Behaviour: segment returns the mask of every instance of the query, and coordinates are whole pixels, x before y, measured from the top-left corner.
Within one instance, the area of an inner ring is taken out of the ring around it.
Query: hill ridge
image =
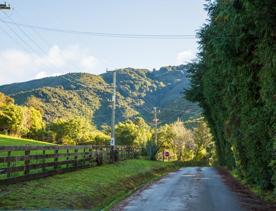
[[[31,105],[43,111],[46,121],[50,121],[58,117],[66,117],[72,115],[79,115],[91,119],[97,126],[110,123],[110,118],[111,108],[109,103],[112,95],[112,72],[106,72],[100,75],[96,75],[89,73],[75,72],[63,75],[50,77],[5,85],[0,86],[0,91],[14,98],[16,103],[21,105],[26,104]],[[152,117],[150,111],[154,105],[162,108],[167,108],[162,112],[170,115],[161,114],[161,121],[164,123],[175,121],[178,117],[186,119],[192,116],[197,116],[200,112],[199,106],[184,99],[181,93],[183,89],[188,87],[190,83],[187,77],[185,64],[178,66],[172,66],[162,67],[158,70],[151,71],[147,69],[123,68],[116,70],[117,74],[117,106],[118,110],[116,118],[120,121],[140,115],[147,121],[151,121]],[[180,109],[180,106],[186,110],[187,107],[192,109],[183,116],[183,112],[174,112],[175,108]]]

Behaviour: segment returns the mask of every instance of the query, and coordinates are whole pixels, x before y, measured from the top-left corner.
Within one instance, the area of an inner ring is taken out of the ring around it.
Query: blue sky
[[[145,39],[127,39],[65,34],[61,33],[36,30],[10,25],[0,22],[0,42],[1,46],[0,53],[0,84],[16,82],[47,76],[62,74],[69,72],[87,72],[97,74],[104,72],[106,68],[110,69],[127,67],[144,68],[157,68],[168,65],[175,65],[187,62],[194,57],[197,50],[196,39],[167,40]],[[206,21],[206,13],[203,8],[204,0],[82,0],[78,1],[66,0],[47,0],[42,1],[34,0],[6,0],[12,6],[13,10],[0,13],[1,20],[55,28],[111,33],[132,34],[194,34]]]

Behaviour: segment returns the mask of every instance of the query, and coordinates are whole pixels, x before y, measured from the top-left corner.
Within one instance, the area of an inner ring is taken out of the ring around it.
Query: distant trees
[[[171,144],[172,148],[176,155],[177,159],[178,160],[189,160],[193,158],[193,152],[195,149],[195,145],[192,131],[188,129],[184,126],[184,123],[178,120],[179,121],[177,121],[171,125],[172,136],[171,140]]]
[[[152,129],[152,138],[147,142],[146,146],[146,150],[149,158],[153,160],[157,159],[158,155],[162,154],[164,150],[168,150],[172,152],[172,156],[174,154],[176,159],[180,161],[188,161],[192,160],[199,161],[203,160],[210,164],[214,163],[216,158],[216,153],[214,141],[209,128],[207,124],[203,118],[195,119],[195,125],[193,129],[189,129],[185,126],[184,122],[178,120],[175,122],[170,124],[166,124],[162,126],[158,129],[157,138],[157,142],[155,142],[153,133],[155,132]]]
[[[171,125],[167,124],[164,125],[158,128],[157,133],[157,142],[155,139],[155,134],[154,136],[155,131],[153,128],[152,133],[152,138],[147,142],[146,147],[146,151],[149,159],[152,160],[156,160],[158,157],[158,153],[162,153],[164,149],[167,149],[171,147],[170,144],[173,134],[171,129]]]
[[[51,122],[45,123],[39,110],[44,106],[42,102],[34,97],[30,97],[27,101],[27,106],[19,106],[14,103],[13,99],[0,93],[0,132],[9,134],[37,139],[59,144],[73,145],[88,144],[95,144],[104,145],[109,144],[110,138],[110,127],[106,125],[102,125],[102,131],[97,130],[95,126],[86,118],[74,115],[57,118]],[[177,159],[182,161],[189,160],[194,158],[199,159],[209,158],[210,149],[212,148],[212,138],[209,133],[209,130],[206,123],[199,124],[198,128],[194,130],[187,129],[182,121],[177,121],[171,124],[166,124],[158,128],[157,133],[157,143],[154,137],[155,130],[147,124],[142,117],[137,117],[133,119],[121,122],[116,125],[116,144],[121,145],[127,145],[140,147],[145,149],[150,159],[157,159],[160,154],[163,150],[168,149],[174,153]]]
[[[58,119],[48,125],[48,130],[51,136],[51,138],[54,143],[61,144],[66,144],[73,145],[82,144],[84,143],[92,140],[94,136],[93,134],[96,130],[87,119],[80,117],[73,117],[69,119]]]
[[[209,128],[206,122],[203,118],[199,118],[197,122],[197,126],[193,129],[194,152],[193,160],[208,160],[210,164],[216,161],[216,150],[214,140]]]
[[[25,133],[23,126],[23,113],[21,108],[20,107],[13,104],[7,104],[9,105],[5,105],[1,106],[0,121],[0,125],[1,131],[3,131],[6,133],[8,133],[16,135],[21,135],[24,131]]]
[[[140,117],[139,117],[134,120],[135,121],[129,120],[118,123],[116,126],[116,140],[117,144],[122,145],[123,145],[144,146],[146,143],[151,137],[152,136],[151,129],[144,120]]]
[[[20,106],[15,104],[13,99],[0,92],[0,132],[12,135],[27,137],[55,143],[58,144],[68,144],[72,145],[89,143],[92,144],[106,144],[110,140],[110,136],[107,135],[99,131],[85,118],[78,116],[71,115],[71,117],[58,118],[53,121],[46,124],[43,119],[42,115],[43,109],[42,110],[43,105],[42,101],[34,97],[30,97],[27,101],[27,106]]]

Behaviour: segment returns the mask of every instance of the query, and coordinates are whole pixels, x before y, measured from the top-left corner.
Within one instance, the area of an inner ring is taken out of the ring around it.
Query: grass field
[[[51,143],[44,142],[30,139],[26,139],[22,138],[13,137],[5,135],[0,135],[0,146],[9,146],[26,145],[51,145]]]
[[[0,146],[10,146],[29,145],[42,145],[40,146],[47,145],[53,145],[53,144],[45,142],[29,139],[20,138],[4,135],[0,135]],[[24,155],[24,152],[22,151],[13,151],[11,154],[11,156],[19,156]],[[18,166],[23,165],[24,162],[22,161],[18,161],[13,163],[12,162],[12,166]],[[32,151],[31,154],[42,154],[42,151],[40,150],[35,150],[37,151]],[[0,151],[0,156],[7,156],[7,153],[9,152],[4,151]],[[7,163],[0,163],[0,168],[5,168],[7,165]],[[23,172],[19,172],[21,173],[14,173],[11,175],[18,176],[19,176],[23,174]],[[49,150],[45,151],[49,154],[51,154],[55,152],[52,150]],[[0,179],[5,179],[6,177],[6,175],[1,175],[0,173]],[[52,159],[47,159],[47,161],[50,161],[54,159]],[[32,164],[34,161],[29,162]]]
[[[165,173],[171,171],[175,170],[180,167],[173,163],[165,162],[141,160],[130,160],[126,161],[123,161],[116,164],[112,164],[81,170],[75,172],[58,175],[38,180],[6,186],[0,186],[0,209],[36,209],[40,208],[61,209],[98,209],[106,207],[124,197],[143,184],[159,177]]]

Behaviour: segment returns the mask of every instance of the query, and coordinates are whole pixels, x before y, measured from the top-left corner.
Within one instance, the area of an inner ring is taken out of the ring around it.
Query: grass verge
[[[179,168],[180,164],[165,162],[141,160],[130,160],[111,165],[106,165],[55,176],[28,182],[5,186],[0,186],[0,209],[37,209],[41,208],[64,209],[93,209],[97,210],[103,208],[112,206],[112,204],[125,197],[142,185],[160,177],[168,172],[173,171]]]
[[[270,203],[275,203],[276,205],[276,197],[273,193],[273,191],[265,191],[260,188],[257,186],[251,185],[247,183],[247,181],[239,177],[238,173],[234,170],[229,172],[233,178],[235,178],[240,184],[244,186],[248,189],[258,197],[265,202]]]
[[[272,192],[260,190],[260,189],[253,186],[248,185],[245,181],[239,178],[235,171],[229,171],[225,168],[221,167],[217,167],[218,172],[219,172],[222,177],[224,182],[237,194],[243,207],[244,207],[248,210],[265,211],[272,210],[276,210],[276,199]]]

